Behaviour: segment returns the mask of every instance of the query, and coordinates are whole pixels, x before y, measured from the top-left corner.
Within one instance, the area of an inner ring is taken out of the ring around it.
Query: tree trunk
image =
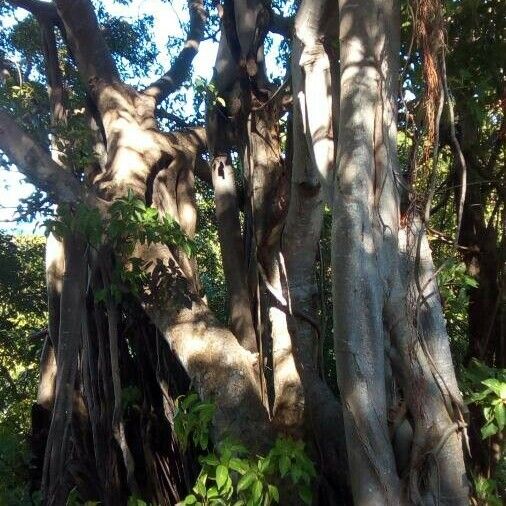
[[[429,301],[424,288],[421,294],[408,288],[416,277],[422,283],[423,272],[418,269],[429,261],[427,245],[420,247],[423,233],[406,232],[417,239],[415,268],[404,278],[398,243],[400,216],[399,210],[396,121],[397,81],[399,45],[399,15],[397,3],[369,1],[358,3],[342,0],[340,4],[340,62],[341,70],[339,140],[333,214],[332,247],[334,330],[338,383],[342,397],[351,480],[355,504],[399,504],[407,502],[466,504],[468,491],[460,437],[457,432],[462,411],[462,403],[456,391],[446,332],[437,322],[442,323],[441,307]],[[395,416],[399,401],[410,415],[408,425]],[[399,450],[408,447],[408,468],[402,468],[406,460]],[[401,432],[405,441],[397,445]]]
[[[327,37],[332,37],[327,28],[337,21],[337,8],[332,12],[331,2],[306,2],[301,3],[295,22],[295,33],[292,52],[292,92],[296,100],[293,107],[291,141],[287,149],[292,150],[290,203],[283,233],[283,252],[286,264],[291,312],[288,322],[297,370],[300,376],[304,395],[305,420],[310,438],[315,444],[317,458],[321,466],[319,500],[330,504],[347,502],[349,498],[347,469],[341,463],[347,460],[343,431],[342,408],[322,377],[321,353],[324,335],[318,312],[321,308],[315,274],[315,266],[322,225],[324,204],[332,202],[332,183],[335,161],[335,151],[336,97],[332,91],[329,59],[323,44]],[[333,432],[326,429],[330,426],[341,428]]]

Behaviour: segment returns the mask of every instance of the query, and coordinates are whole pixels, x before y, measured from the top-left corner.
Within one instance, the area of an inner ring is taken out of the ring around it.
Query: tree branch
[[[57,11],[64,25],[67,38],[72,52],[76,59],[77,65],[82,78],[88,84],[98,78],[106,83],[119,82],[119,75],[114,61],[100,29],[93,6],[89,0],[56,0]]]
[[[26,10],[38,18],[44,18],[55,21],[58,19],[58,14],[55,5],[51,2],[45,2],[38,0],[8,0],[9,3],[15,7],[21,8]]]
[[[31,183],[51,195],[59,202],[67,202],[72,203],[82,199],[82,188],[78,180],[71,174],[65,171],[55,162],[51,158],[50,154],[33,139],[6,111],[0,108],[0,147]]]
[[[48,95],[49,95],[51,122],[52,126],[55,126],[61,122],[65,121],[66,113],[64,102],[65,94],[61,70],[60,70],[57,50],[56,39],[53,25],[45,20],[40,20],[44,58],[46,70]]]
[[[197,156],[195,161],[194,172],[197,177],[211,187],[212,187],[212,181],[211,168],[208,162],[204,158]]]
[[[161,102],[171,93],[177,89],[188,75],[191,64],[198,51],[200,43],[203,38],[207,14],[202,0],[188,0],[188,5],[190,13],[190,27],[185,45],[171,67],[169,71],[160,78],[145,89],[144,93],[155,98],[157,104]]]
[[[271,10],[270,17],[269,31],[280,35],[286,38],[292,38],[294,27],[294,17],[285,17]]]
[[[193,128],[196,126],[189,123],[184,119],[177,115],[166,110],[162,108],[158,108],[156,112],[157,117],[160,119],[165,119],[170,121],[176,124],[180,128],[184,129],[189,128]]]

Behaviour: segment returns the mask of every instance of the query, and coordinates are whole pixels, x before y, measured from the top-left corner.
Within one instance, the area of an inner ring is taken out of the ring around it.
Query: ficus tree
[[[175,399],[191,385],[201,398],[214,404],[212,437],[216,442],[231,436],[256,453],[268,452],[279,434],[306,441],[317,466],[313,497],[314,504],[467,504],[469,494],[462,446],[468,414],[457,386],[426,229],[430,214],[439,144],[439,122],[443,111],[451,107],[446,81],[442,7],[437,0],[416,0],[413,43],[426,80],[423,124],[426,144],[413,143],[412,160],[419,160],[420,172],[400,165],[397,146],[400,94],[401,10],[397,0],[303,0],[294,6],[293,17],[282,17],[264,0],[189,1],[188,35],[169,69],[150,85],[133,87],[125,78],[150,62],[139,63],[129,42],[144,30],[112,19],[90,0],[8,0],[5,13],[17,7],[30,13],[22,28],[39,30],[41,43],[28,48],[26,64],[38,62],[45,75],[32,79],[3,56],[5,83],[11,94],[0,109],[0,147],[6,156],[59,210],[49,221],[46,260],[49,317],[48,336],[44,344],[38,398],[32,414],[33,431],[42,435],[40,485],[44,504],[62,505],[74,487],[83,500],[98,500],[108,505],[125,503],[130,495],[158,504],[175,504],[184,497],[196,474],[194,456],[180,446],[173,433]],[[217,319],[205,297],[194,242],[198,219],[197,185],[211,187],[227,296],[228,326]],[[211,27],[221,32],[212,81],[206,85],[205,120],[199,125],[167,131],[161,118],[175,118],[166,101],[187,80],[193,59]],[[330,387],[321,374],[322,324],[315,272],[325,208],[332,212],[331,254],[334,350],[338,389]],[[265,66],[266,35],[279,33],[288,45],[289,72],[281,83],[272,82]],[[281,504],[299,500],[281,483]],[[422,171],[429,173],[426,193],[419,190]],[[35,95],[38,110],[22,111],[24,100],[33,105]],[[131,63],[126,70],[117,51]]]

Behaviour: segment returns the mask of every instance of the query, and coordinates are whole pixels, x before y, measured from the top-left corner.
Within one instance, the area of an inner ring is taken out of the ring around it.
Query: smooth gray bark
[[[292,314],[288,320],[296,367],[300,375],[303,392],[305,418],[319,454],[322,471],[322,485],[327,479],[330,486],[323,486],[328,501],[345,501],[347,494],[347,469],[342,464],[347,459],[343,429],[342,408],[321,375],[321,360],[320,351],[323,346],[324,330],[318,314],[320,303],[315,268],[322,226],[324,203],[332,198],[332,181],[335,163],[334,126],[336,108],[334,104],[336,98],[331,91],[329,59],[322,42],[327,33],[326,24],[337,23],[337,8],[332,9],[332,2],[303,1],[296,17],[292,54],[292,90],[294,98],[292,140],[288,148],[292,150],[290,202],[283,235],[283,252],[285,257]]]
[[[385,377],[383,309],[388,280],[384,278],[382,263],[384,232],[380,219],[378,202],[380,198],[387,199],[395,209],[396,195],[383,195],[381,175],[392,171],[396,152],[387,152],[378,160],[378,149],[383,149],[393,131],[387,132],[386,126],[397,121],[389,105],[397,97],[386,87],[389,76],[397,76],[397,65],[391,55],[396,55],[399,43],[398,34],[392,28],[398,20],[395,2],[340,0],[339,5],[341,87],[337,169],[334,192],[332,236],[332,261],[335,347],[338,383],[343,405],[350,474],[354,500],[356,505],[401,504],[402,489],[388,432]],[[396,231],[386,230],[386,236]]]
[[[56,370],[56,360],[53,346],[48,335],[44,342],[44,343],[40,361],[40,376],[37,394],[37,404],[45,408],[46,410],[51,411],[54,405]]]
[[[294,99],[297,107],[300,111],[305,135],[310,148],[309,155],[316,172],[321,181],[327,202],[332,202],[335,159],[335,147],[333,131],[334,113],[333,102],[337,101],[338,97],[333,96],[331,80],[330,61],[324,46],[324,39],[327,34],[326,26],[333,21],[337,21],[337,6],[326,0],[303,1],[297,13],[295,21],[295,37],[292,57],[300,68],[296,72],[301,72],[302,86],[294,91]]]
[[[440,306],[428,291],[436,289],[429,247],[421,233],[400,229],[397,156],[396,111],[399,43],[399,16],[397,2],[341,0],[340,5],[340,31],[341,99],[338,148],[338,162],[333,213],[332,252],[335,340],[338,381],[343,404],[351,481],[355,504],[466,504],[468,492],[460,437],[457,431],[462,427],[462,404],[456,385]],[[401,413],[399,420],[387,419],[387,410]],[[406,234],[411,237],[411,249],[406,249]],[[406,216],[404,220],[411,224],[414,216]],[[393,400],[399,395],[400,407]],[[397,471],[404,473],[402,482]]]
[[[400,277],[403,289],[393,287],[385,312],[386,317],[390,322],[392,344],[399,355],[401,372],[398,379],[403,391],[414,429],[409,468],[408,497],[413,502],[422,501],[428,504],[464,505],[468,503],[469,490],[463,455],[463,432],[466,426],[467,412],[457,385],[432,259],[429,244],[420,222],[415,218],[414,223],[399,232],[400,266]],[[416,326],[410,325],[415,320]]]
[[[239,216],[238,202],[234,170],[228,155],[215,156],[212,165],[212,179],[214,190],[214,196],[221,252],[229,302],[229,317],[231,329],[243,347],[252,352],[257,351],[257,341],[253,321],[251,300],[247,285],[246,265],[243,241]]]

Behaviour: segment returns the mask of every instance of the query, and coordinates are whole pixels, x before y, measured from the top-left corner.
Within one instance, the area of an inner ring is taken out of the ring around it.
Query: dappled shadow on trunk
[[[402,229],[399,205],[399,187],[403,184],[399,175],[397,155],[397,85],[400,23],[397,2],[343,1],[340,5],[340,40],[341,92],[337,174],[333,208],[332,253],[334,308],[334,333],[338,380],[343,406],[352,486],[355,502],[362,504],[399,504],[406,503],[467,504],[468,489],[462,451],[463,405],[456,384],[429,248],[415,212],[405,217]]]

